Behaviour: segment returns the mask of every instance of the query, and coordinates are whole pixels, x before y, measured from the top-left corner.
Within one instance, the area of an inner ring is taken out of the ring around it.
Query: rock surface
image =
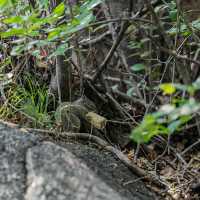
[[[93,147],[76,143],[57,143],[49,141],[41,136],[30,133],[26,133],[16,129],[0,124],[0,199],[3,200],[87,200],[146,200],[157,199],[151,192],[147,190],[141,181],[136,181],[137,177],[132,174],[120,161],[115,159],[111,154]]]

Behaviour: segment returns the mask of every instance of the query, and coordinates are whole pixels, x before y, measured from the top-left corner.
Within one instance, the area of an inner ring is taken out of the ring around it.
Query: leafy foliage
[[[2,16],[1,20],[0,35],[2,42],[0,48],[0,66],[1,64],[0,72],[2,77],[5,77],[5,71],[9,69],[12,65],[12,59],[33,56],[35,62],[42,59],[49,60],[59,55],[64,55],[66,51],[70,48],[68,41],[73,38],[74,34],[86,28],[91,22],[95,20],[95,16],[93,14],[93,8],[100,4],[102,0],[91,0],[81,1],[81,5],[73,6],[73,18],[71,15],[70,6],[64,1],[59,4],[55,8],[51,9],[50,1],[46,0],[41,0],[35,1],[35,5],[28,4],[26,1],[2,0],[0,3],[0,16]],[[44,127],[45,126],[51,126],[51,117],[47,111],[47,107],[49,102],[48,97],[48,89],[46,85],[41,86],[34,80],[34,76],[23,76],[25,84],[17,84],[11,78],[7,84],[6,80],[2,79],[3,85],[0,81],[0,87],[2,87],[6,84],[10,90],[7,90],[7,97],[11,107],[6,103],[4,103],[0,110],[0,116],[6,118],[14,115],[18,112],[22,112],[37,125]],[[13,112],[12,106],[17,109]],[[46,49],[48,49],[48,53],[46,53]]]
[[[50,112],[48,114],[47,108],[49,101],[48,93],[48,89],[45,87],[40,86],[36,80],[33,79],[35,78],[28,75],[27,75],[25,80],[27,85],[26,87],[19,86],[17,85],[13,85],[8,93],[8,96],[9,102],[6,102],[1,108],[0,110],[0,114],[1,118],[8,118],[14,115],[18,112],[20,113],[21,112],[25,114],[32,123],[34,123],[34,126],[45,127],[51,127],[51,122],[52,124]],[[8,103],[11,105],[10,106],[6,104]]]
[[[55,44],[58,40],[61,44],[58,48],[56,52],[54,52],[53,56],[63,54],[68,48],[65,44],[67,43],[69,38],[75,33],[83,29],[89,25],[95,18],[92,12],[92,9],[102,1],[98,0],[88,0],[82,5],[74,10],[74,18],[66,20],[66,15],[70,15],[69,6],[66,6],[63,2],[61,3],[49,13],[47,9],[48,2],[46,1],[38,5],[38,9],[32,9],[30,5],[21,5],[19,2],[5,1],[7,3],[1,3],[0,9],[4,14],[3,25],[0,31],[0,38],[11,38],[16,40],[15,45],[12,50],[12,55],[20,55],[22,52],[27,51],[36,56],[36,51],[42,47]],[[12,7],[11,8],[9,13],[8,10],[3,9],[8,7]],[[44,16],[41,14],[41,10],[46,13]],[[17,7],[17,12],[13,11]],[[58,23],[61,19],[62,23]],[[17,13],[14,15],[10,13],[12,13]]]
[[[180,98],[174,97],[171,104],[166,104],[161,106],[159,110],[151,114],[147,114],[144,118],[140,125],[132,130],[131,138],[138,143],[142,143],[149,142],[152,137],[162,134],[167,135],[174,133],[180,130],[187,122],[191,120],[193,115],[200,110],[200,103],[198,102],[191,96],[189,99]],[[186,86],[179,84],[171,84],[169,83],[160,85],[161,90],[167,95],[172,95],[178,90],[183,92],[188,91],[192,96],[196,90],[200,89],[199,84],[200,79],[197,79],[192,85]]]

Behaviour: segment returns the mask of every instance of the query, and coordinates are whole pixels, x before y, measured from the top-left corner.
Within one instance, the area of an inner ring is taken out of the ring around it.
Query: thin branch
[[[183,151],[179,154],[182,155],[183,155],[189,151],[200,143],[200,139],[198,140],[188,147]]]
[[[114,54],[114,53],[120,44],[123,38],[125,33],[129,26],[129,22],[127,21],[126,21],[122,24],[120,32],[117,38],[114,42],[109,52],[104,60],[100,66],[98,70],[92,78],[92,82],[95,82],[98,77],[99,79],[100,74],[107,68],[107,66],[111,59]],[[138,13],[134,16],[136,17],[138,14]]]
[[[147,9],[150,11],[155,23],[158,28],[158,31],[159,29],[161,35],[165,42],[168,47],[170,47],[171,42],[168,36],[165,31],[165,29],[164,29],[160,20],[155,12],[150,0],[144,0],[146,5],[147,5]]]
[[[177,54],[177,52],[173,50],[167,49],[163,47],[159,46],[158,48],[162,51],[169,54],[170,55],[171,55],[180,60],[185,60],[193,63],[199,66],[200,66],[200,62],[196,60],[190,58],[186,55],[183,55]]]

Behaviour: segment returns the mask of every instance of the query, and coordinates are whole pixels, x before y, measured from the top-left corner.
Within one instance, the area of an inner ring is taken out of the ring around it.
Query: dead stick
[[[114,54],[114,53],[120,44],[123,38],[125,33],[129,26],[129,22],[128,21],[124,21],[126,22],[123,22],[120,32],[118,36],[114,42],[109,52],[97,71],[92,78],[92,82],[95,82],[96,80],[106,68],[111,59]],[[130,10],[129,10],[131,13],[132,9],[133,4],[131,0],[130,2]]]

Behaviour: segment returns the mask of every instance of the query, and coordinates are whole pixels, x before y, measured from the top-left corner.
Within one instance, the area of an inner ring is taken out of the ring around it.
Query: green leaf
[[[140,143],[145,143],[149,142],[151,138],[159,134],[168,134],[169,131],[165,126],[161,125],[153,124],[150,126],[145,126],[144,124],[144,127],[142,126],[137,127],[132,131],[131,136],[131,140],[132,138],[135,142]]]
[[[191,120],[192,117],[188,115],[189,116],[185,115],[187,116],[181,116],[180,119],[174,121],[169,124],[168,127],[170,134],[175,133],[173,132],[178,131],[181,126]]]
[[[95,7],[101,3],[102,3],[102,0],[90,0],[88,1],[87,1],[80,7],[80,11],[83,12],[88,11],[86,10],[91,10]]]
[[[3,11],[8,8],[12,6],[13,4],[12,0],[0,0],[0,11]]]
[[[9,30],[5,32],[1,32],[0,34],[2,38],[7,38],[12,36],[16,36],[25,35],[27,33],[26,30],[27,29],[19,28],[11,28],[13,29],[9,29]]]
[[[28,30],[27,35],[31,37],[35,37],[40,35],[39,31],[38,30],[36,31]]]
[[[93,0],[89,2],[87,6],[87,9],[90,10],[92,9],[101,3],[102,3],[102,0]]]
[[[180,126],[182,124],[180,120],[178,120],[171,122],[168,126],[168,128],[170,133],[174,133]]]
[[[49,58],[53,57],[54,56],[61,55],[65,55],[66,50],[69,48],[68,43],[64,43],[66,44],[63,44],[59,46],[58,47],[54,53],[49,56]]]
[[[119,85],[117,84],[115,85],[114,85],[111,87],[113,91],[118,91],[118,89]]]
[[[94,14],[93,16],[92,12],[87,12],[89,13],[84,13],[84,15],[80,15],[78,18],[79,22],[80,20],[80,25],[83,27],[87,25],[94,19],[95,19]]]
[[[61,31],[62,30],[56,29],[54,30],[48,34],[47,40],[48,39],[49,40],[56,39],[59,35]]]
[[[14,56],[19,55],[23,52],[21,51],[24,51],[25,47],[25,45],[17,45],[19,46],[14,46],[11,51],[11,56]]]
[[[50,42],[47,40],[37,40],[37,44],[36,42],[37,47],[42,47],[50,44]],[[51,44],[52,44],[53,43],[51,43]]]
[[[21,24],[23,22],[23,18],[20,16],[13,16],[15,17],[10,17],[3,20],[4,23],[7,24]]]
[[[36,57],[39,57],[40,55],[40,50],[36,50],[31,53],[31,54]]]
[[[164,83],[166,84],[161,84],[160,87],[160,89],[164,92],[162,93],[166,94],[170,95],[175,93],[176,91],[176,89],[174,85],[170,83]]]
[[[58,16],[62,15],[64,13],[65,9],[65,4],[63,2],[59,4],[53,11],[54,14]]]
[[[71,34],[79,31],[86,27],[93,19],[95,19],[92,13],[86,13],[88,14],[80,15],[77,20],[81,21],[79,22],[81,23],[76,26],[71,25],[71,28],[70,25],[67,29],[67,31],[65,31],[65,34]]]
[[[150,125],[154,124],[156,120],[154,116],[152,115],[146,115],[143,121],[144,124],[146,125]]]
[[[175,88],[185,92],[186,91],[188,90],[188,85],[178,84],[180,83],[175,83],[173,84]]]
[[[186,116],[181,116],[180,119],[182,124],[184,124],[191,120],[192,118],[193,117],[188,115]]]
[[[194,95],[196,90],[194,86],[190,85],[189,85],[187,90],[190,95],[193,96]]]
[[[128,89],[127,94],[129,97],[133,96],[133,94],[136,94],[135,91],[136,90],[135,87],[132,87]]]
[[[182,106],[179,108],[179,115],[189,115],[196,112],[200,109],[200,105],[199,103],[194,100],[196,99],[190,98],[187,103],[186,103]]]
[[[75,26],[80,24],[80,20],[76,18],[74,18],[71,22],[71,24]]]
[[[196,91],[197,90],[200,89],[200,78],[197,78],[196,80],[192,85]]]
[[[131,67],[131,71],[132,70],[136,72],[141,71],[146,69],[144,68],[146,68],[144,64],[140,63],[134,65]]]
[[[175,10],[171,10],[169,13],[169,17],[170,17],[172,21],[176,21],[177,19],[177,9],[173,9]]]
[[[193,20],[192,25],[195,29],[200,30],[200,20],[198,19],[194,21]]]

